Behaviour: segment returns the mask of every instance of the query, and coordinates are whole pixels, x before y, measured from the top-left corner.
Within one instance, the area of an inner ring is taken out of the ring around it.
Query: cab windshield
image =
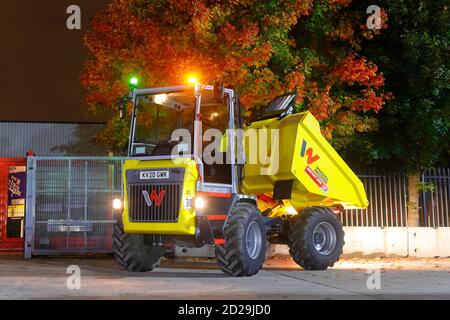
[[[131,156],[162,156],[171,155],[173,148],[181,142],[171,140],[173,131],[177,129],[186,129],[189,133],[191,137],[193,136],[194,124],[195,97],[192,91],[162,94],[148,95],[142,95],[137,97],[135,114],[136,118],[131,150]],[[180,149],[185,154],[192,154],[192,140],[188,143],[184,141]]]

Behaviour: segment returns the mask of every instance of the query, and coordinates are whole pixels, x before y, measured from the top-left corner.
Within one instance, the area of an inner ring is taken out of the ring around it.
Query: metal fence
[[[406,227],[408,222],[407,215],[407,193],[406,176],[401,173],[377,174],[374,173],[370,174],[361,174],[359,177],[364,185],[369,202],[368,209],[356,209],[346,210],[341,216],[341,220],[344,226],[359,227]]]
[[[377,227],[408,227],[408,201],[407,178],[403,173],[391,173],[381,174],[362,174],[358,175],[364,184],[369,203],[368,209],[361,209],[345,210],[344,214],[340,217],[344,226]],[[428,227],[450,227],[450,168],[435,168],[437,169],[425,170],[421,176],[421,181],[419,203],[419,226]]]
[[[112,199],[122,196],[122,180],[121,169],[124,158],[38,157],[29,157],[27,164],[27,196],[25,238],[25,256],[53,253],[74,252],[80,253],[89,252],[110,252],[112,248],[112,231],[114,222],[111,206]],[[361,227],[408,227],[408,197],[406,176],[401,173],[378,174],[373,172],[359,175],[365,187],[370,206],[366,209],[345,210],[340,219],[344,226]],[[429,187],[421,192],[419,205],[420,217],[420,226],[431,227],[450,227],[450,169],[436,169],[423,172],[421,182]]]
[[[95,252],[110,252],[112,247],[112,233],[114,222],[111,206],[112,199],[122,195],[121,176],[122,158],[30,157],[27,162],[27,199],[25,241],[25,256],[53,253],[74,252],[80,253]]]
[[[439,168],[437,169],[426,170],[421,177],[422,187],[422,191],[420,195],[420,202],[419,206],[421,211],[420,220],[421,225],[429,227],[450,227],[450,169],[448,168]]]

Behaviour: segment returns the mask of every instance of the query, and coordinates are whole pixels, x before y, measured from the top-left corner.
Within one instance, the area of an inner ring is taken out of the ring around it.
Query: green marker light
[[[131,88],[137,88],[137,87],[139,83],[139,79],[136,77],[132,77],[130,80],[129,84]]]

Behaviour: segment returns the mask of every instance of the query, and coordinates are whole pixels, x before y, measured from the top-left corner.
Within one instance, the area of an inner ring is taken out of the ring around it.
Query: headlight
[[[113,209],[117,210],[122,209],[122,200],[117,198],[118,199],[114,199],[112,202],[112,205]]]
[[[202,197],[196,197],[195,200],[195,208],[198,209],[204,209],[206,206],[206,202],[204,198]]]

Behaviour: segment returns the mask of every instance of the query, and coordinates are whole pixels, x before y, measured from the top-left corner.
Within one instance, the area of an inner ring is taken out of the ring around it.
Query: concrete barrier
[[[450,257],[450,228],[424,228],[416,227],[414,228],[409,228],[409,255],[415,257]]]
[[[210,245],[206,245],[200,248],[190,248],[175,246],[174,253],[175,257],[198,257],[211,258],[215,258],[215,253],[214,246]]]
[[[450,228],[430,228],[422,227],[414,228],[392,227],[385,228],[371,227],[344,227],[345,237],[344,256],[349,257],[362,257],[381,256],[392,257],[399,256],[404,257],[408,256],[428,258],[433,257],[450,257]],[[211,246],[206,246],[202,248],[184,248],[176,247],[175,252],[175,256],[180,257],[214,257],[214,248]],[[289,256],[289,248],[285,245],[270,245],[266,255],[268,258],[276,256],[284,257]]]
[[[408,256],[408,228],[388,228],[366,227],[344,227],[345,239],[344,254],[351,256]]]

